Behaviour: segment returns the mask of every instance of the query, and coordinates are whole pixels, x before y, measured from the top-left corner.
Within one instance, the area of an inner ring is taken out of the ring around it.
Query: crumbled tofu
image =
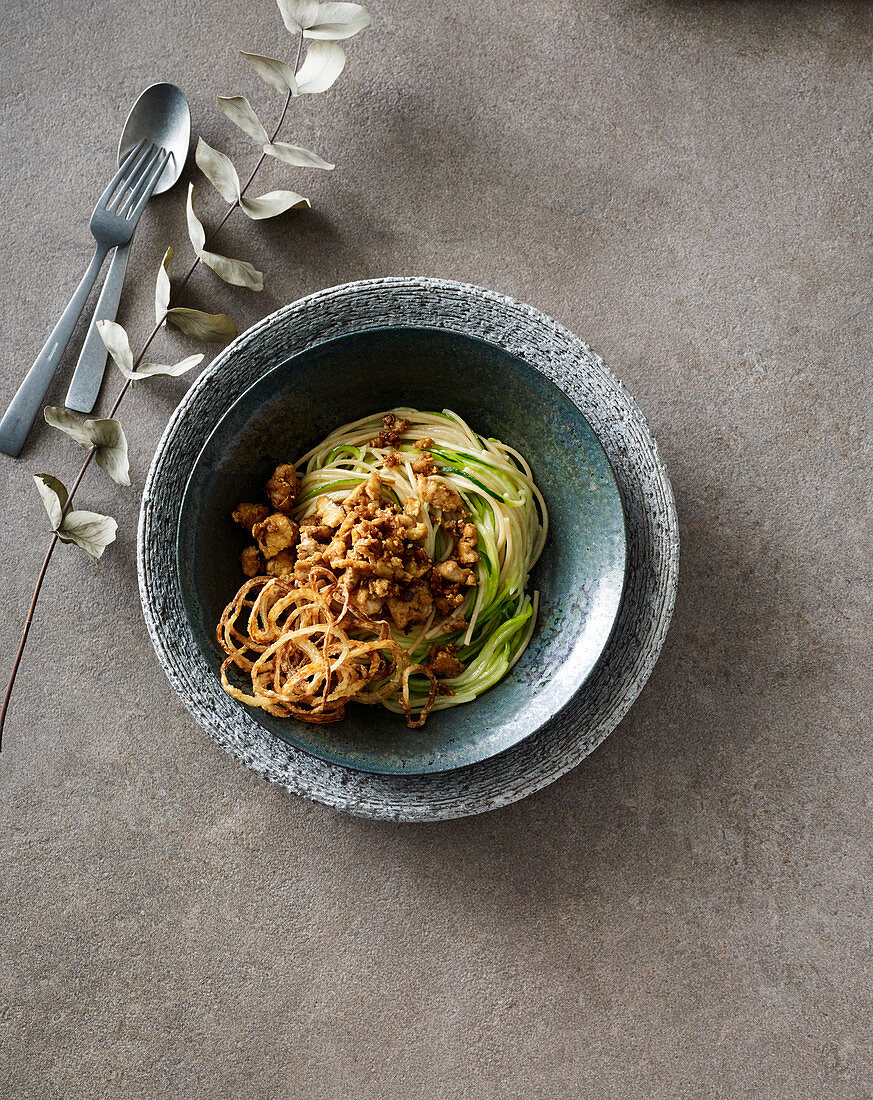
[[[300,480],[294,466],[290,464],[280,464],[275,470],[273,475],[266,484],[266,491],[274,509],[279,512],[290,513],[300,491]]]
[[[262,504],[240,503],[232,514],[232,519],[250,532],[255,524],[263,521],[269,514],[269,508]]]
[[[264,558],[257,546],[249,546],[242,551],[240,559],[242,568],[244,575],[250,578],[264,574],[265,565]]]
[[[293,549],[285,549],[280,551],[266,562],[266,574],[273,576],[285,576],[293,573],[296,562],[296,556]]]
[[[457,647],[453,645],[441,646],[431,646],[429,650],[429,656],[426,664],[436,676],[443,678],[453,678],[461,674],[465,668],[464,664],[457,656]]]
[[[463,500],[454,488],[431,478],[419,477],[419,490],[421,498],[426,502],[447,512],[460,512],[464,510]]]
[[[269,516],[264,520],[253,527],[252,533],[257,541],[261,551],[266,559],[272,558],[281,551],[294,546],[298,537],[298,525],[280,511]]]

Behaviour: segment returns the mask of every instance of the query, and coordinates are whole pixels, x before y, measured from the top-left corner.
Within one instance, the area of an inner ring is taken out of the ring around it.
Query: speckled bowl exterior
[[[252,328],[216,358],[179,405],[158,448],[144,491],[139,532],[139,576],[146,621],[161,663],[189,710],[220,745],[263,777],[292,791],[356,815],[402,821],[437,820],[482,812],[509,803],[546,786],[581,761],[619,722],[648,678],[664,640],[674,601],[678,570],[678,530],[670,484],[644,419],[630,396],[585,344],[536,310],[493,292],[446,281],[418,278],[371,280],[326,290],[290,305]],[[208,444],[216,425],[255,382],[278,363],[332,341],[358,334],[396,328],[426,329],[482,341],[542,373],[575,405],[595,431],[613,471],[624,512],[627,556],[624,592],[611,635],[593,671],[564,707],[532,735],[479,763],[430,774],[379,774],[324,760],[272,734],[223,692],[190,626],[176,563],[176,540],[189,474]]]

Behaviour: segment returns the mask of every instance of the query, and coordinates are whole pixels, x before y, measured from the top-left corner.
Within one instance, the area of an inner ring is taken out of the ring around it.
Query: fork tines
[[[138,215],[161,175],[171,153],[153,143],[147,144],[143,138],[127,155],[101,197],[99,205],[109,213],[129,218]]]
[[[118,212],[128,219],[137,218],[144,207],[153,190],[160,178],[166,165],[172,154],[169,150],[160,147],[155,150],[154,154],[149,160],[138,182],[133,187],[129,198],[124,200]]]

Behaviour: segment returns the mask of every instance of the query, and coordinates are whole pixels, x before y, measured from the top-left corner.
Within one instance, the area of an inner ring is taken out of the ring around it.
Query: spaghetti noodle
[[[536,621],[537,593],[525,593],[529,572],[540,556],[547,534],[547,509],[524,457],[500,441],[479,436],[458,415],[399,408],[342,426],[291,466],[280,466],[266,486],[270,505],[240,505],[233,516],[251,531],[256,543],[243,552],[243,568],[251,575],[224,610],[216,635],[227,656],[221,670],[223,687],[236,699],[279,716],[321,723],[342,720],[348,702],[378,704],[406,716],[409,726],[421,726],[431,711],[468,702],[499,681],[521,656],[529,641]]]

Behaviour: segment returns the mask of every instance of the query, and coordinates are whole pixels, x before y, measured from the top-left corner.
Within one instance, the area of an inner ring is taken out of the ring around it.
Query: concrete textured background
[[[0,1091],[4,1097],[371,1097],[873,1097],[871,737],[870,367],[872,11],[868,3],[580,0],[474,5],[372,1],[373,27],[349,44],[349,68],[330,94],[295,103],[286,135],[338,161],[332,175],[270,169],[263,187],[301,184],[316,209],[261,226],[230,222],[223,247],[253,260],[268,274],[263,295],[228,289],[208,272],[198,273],[186,301],[231,311],[243,327],[309,290],[368,275],[431,274],[476,282],[532,302],[586,338],[629,386],[649,418],[674,479],[685,545],[676,620],[652,680],[626,721],[584,765],[541,795],[485,817],[425,828],[364,823],[281,794],[220,753],[189,718],[157,667],[140,614],[134,567],[137,495],[159,434],[186,384],[178,379],[134,392],[122,413],[132,447],[132,490],[118,490],[98,471],[84,483],[79,506],[111,510],[121,534],[97,569],[72,548],[59,552],[49,576],[0,759],[2,857]],[[7,2],[0,28],[3,223],[1,396],[5,402],[40,347],[86,262],[86,217],[108,171],[126,106],[153,79],[176,80],[190,97],[196,130],[250,166],[252,150],[213,107],[214,94],[247,94],[266,116],[276,105],[234,51],[291,52],[272,2]],[[3,651],[9,658],[47,536],[32,470],[72,478],[76,448],[43,428],[0,476],[0,566],[4,580]],[[182,189],[154,202],[137,237],[122,318],[141,339],[150,313],[154,269],[167,243],[185,253]],[[61,404],[81,327],[50,400]],[[200,186],[199,211],[214,221],[221,203]],[[185,338],[168,335],[164,350],[193,350]]]

